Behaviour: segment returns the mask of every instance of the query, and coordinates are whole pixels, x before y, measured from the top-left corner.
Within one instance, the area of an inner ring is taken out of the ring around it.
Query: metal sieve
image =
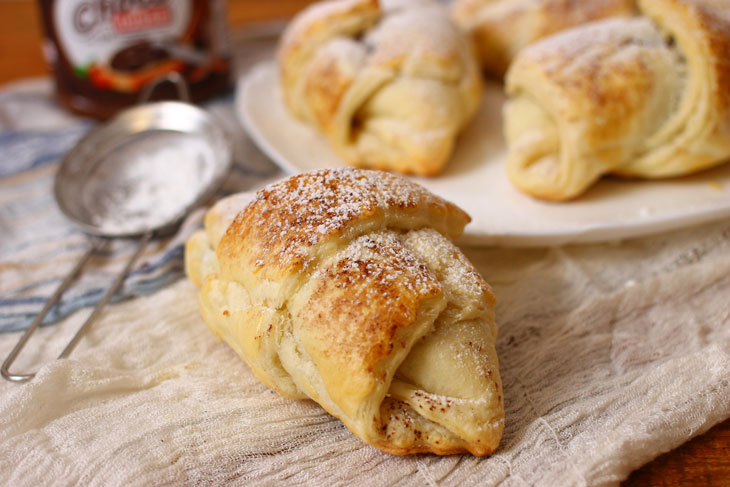
[[[225,134],[207,112],[187,102],[189,98],[182,77],[173,73],[148,86],[141,99],[146,100],[158,84],[168,81],[176,84],[179,97],[185,102],[173,101],[143,103],[120,113],[85,136],[62,160],[54,181],[54,195],[61,212],[90,235],[90,246],[49,299],[3,363],[0,372],[5,379],[16,382],[24,382],[33,378],[35,373],[11,373],[9,369],[31,336],[65,291],[70,287],[88,260],[111,237],[139,237],[137,248],[94,309],[58,357],[66,358],[121,285],[150,239],[175,228],[185,215],[212,195],[227,173],[231,163],[231,146]]]

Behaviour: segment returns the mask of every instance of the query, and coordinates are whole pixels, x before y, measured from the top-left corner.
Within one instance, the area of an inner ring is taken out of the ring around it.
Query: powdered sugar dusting
[[[404,75],[434,79],[449,83],[456,83],[460,81],[465,72],[470,70],[468,62],[461,54],[466,51],[461,34],[449,20],[443,6],[434,1],[423,1],[417,2],[396,2],[402,5],[385,6],[386,14],[378,24],[364,38],[365,43],[374,47],[370,61],[371,65],[380,65],[389,67],[398,66]]]
[[[315,30],[321,23],[322,19],[342,17],[360,11],[366,11],[373,8],[377,13],[377,2],[370,0],[340,0],[336,1],[326,1],[313,3],[299,13],[285,31],[282,40],[282,46],[294,48],[298,46],[302,37],[308,35],[311,30]]]
[[[353,239],[337,252],[327,257],[307,280],[307,301],[296,316],[303,328],[316,331],[318,336],[341,356],[347,357],[347,362],[364,364],[352,373],[364,376],[377,376],[381,381],[386,378],[373,371],[380,360],[406,348],[407,339],[396,339],[399,329],[419,323],[428,325],[429,321],[416,321],[431,313],[431,321],[439,310],[435,305],[443,302],[440,284],[421,260],[399,243],[399,232],[391,230],[379,230]]]
[[[136,138],[131,142],[118,148],[98,165],[92,175],[82,187],[80,197],[86,208],[94,209],[89,219],[102,233],[136,233],[166,225],[182,217],[184,213],[200,194],[200,188],[207,188],[215,176],[214,149],[207,140],[188,134],[183,134],[171,131],[157,131]]]
[[[430,176],[437,174],[447,161],[456,135],[473,115],[480,99],[481,83],[475,56],[465,37],[450,20],[444,5],[434,0],[345,1],[335,0],[307,10],[295,18],[285,33],[278,54],[284,100],[289,109],[299,118],[313,125],[325,135],[339,156],[352,165]],[[381,124],[391,128],[385,131],[380,128]],[[400,133],[394,134],[391,127],[396,127]],[[418,108],[406,110],[404,106]]]
[[[462,215],[455,207],[408,180],[388,173],[350,168],[338,168],[321,170],[294,176],[259,191],[254,199],[232,224],[228,232],[236,235],[236,239],[244,241],[249,253],[256,248],[252,262],[257,267],[273,266],[283,268],[304,264],[310,257],[314,247],[333,237],[341,236],[346,229],[379,217],[383,218],[387,210],[414,213],[426,208],[445,216],[451,212]]]
[[[434,291],[435,279],[426,265],[419,257],[401,245],[398,232],[386,230],[361,236],[351,242],[337,258],[336,272],[341,276],[342,284],[351,285],[363,281],[363,277],[377,282],[378,286],[371,286],[366,291],[370,294],[369,298],[378,299],[383,287],[391,287],[398,285],[416,295],[424,294]],[[311,277],[315,279],[332,272],[330,268],[316,273]]]
[[[450,241],[430,228],[425,228],[407,234],[402,237],[404,245],[422,259],[442,284],[448,302],[453,309],[455,315],[454,319],[470,319],[484,314],[487,301],[494,304],[494,298],[491,288],[456,246]]]
[[[558,72],[567,64],[578,66],[591,63],[584,62],[596,56],[596,52],[613,51],[622,46],[642,43],[659,46],[664,44],[665,37],[656,26],[647,18],[614,18],[574,28],[543,39],[525,48],[515,61],[541,63],[549,73]],[[553,62],[546,64],[546,59]]]

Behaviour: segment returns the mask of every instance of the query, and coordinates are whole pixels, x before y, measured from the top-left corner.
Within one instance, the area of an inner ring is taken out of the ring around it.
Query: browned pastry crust
[[[313,398],[366,442],[394,455],[423,452],[442,454],[465,452],[486,456],[498,446],[504,423],[502,392],[495,347],[494,297],[488,285],[448,238],[458,236],[469,219],[463,211],[405,179],[382,172],[340,168],[297,175],[265,189],[234,218],[232,208],[241,206],[240,199],[223,200],[207,214],[206,227],[191,237],[186,246],[186,271],[199,288],[200,310],[211,331],[232,346],[266,385],[291,398]]]
[[[452,16],[457,24],[468,32],[474,38],[482,66],[489,73],[502,77],[519,50],[538,40],[560,31],[589,22],[609,17],[632,15],[635,11],[634,0],[455,0],[452,5]]]
[[[278,52],[282,92],[287,106],[295,116],[310,124],[323,133],[337,154],[352,165],[430,176],[440,172],[451,155],[457,135],[475,113],[481,99],[482,85],[474,51],[463,34],[451,22],[440,3],[429,0],[331,0],[312,5],[293,20],[284,34]]]
[[[520,53],[508,72],[506,86],[510,99],[505,108],[505,130],[508,146],[507,169],[511,181],[525,192],[544,199],[559,200],[572,198],[582,193],[603,174],[612,173],[632,177],[655,178],[685,175],[725,162],[730,156],[730,2],[723,0],[641,0],[639,4],[643,17],[605,20],[566,31],[529,46]]]

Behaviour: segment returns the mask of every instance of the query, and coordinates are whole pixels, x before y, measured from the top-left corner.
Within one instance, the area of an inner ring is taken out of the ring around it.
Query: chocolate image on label
[[[109,62],[111,68],[119,71],[130,72],[137,71],[158,63],[171,57],[169,52],[160,45],[152,43],[148,41],[141,41],[124,48],[113,55]]]

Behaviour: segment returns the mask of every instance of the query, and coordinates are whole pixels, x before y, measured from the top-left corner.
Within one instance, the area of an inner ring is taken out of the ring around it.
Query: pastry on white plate
[[[522,50],[508,71],[505,87],[509,98],[504,110],[505,132],[508,146],[507,171],[510,180],[520,189],[538,198],[564,200],[578,196],[605,174],[644,178],[660,178],[686,175],[723,163],[730,158],[730,2],[723,0],[639,0],[642,17],[609,19],[568,30],[545,39]]]
[[[473,116],[481,100],[482,85],[474,51],[463,33],[451,22],[445,9],[439,2],[426,0],[333,0],[314,4],[295,17],[284,33],[278,52],[282,94],[286,105],[295,116],[313,126],[325,136],[335,152],[351,165],[429,176],[437,175],[448,161],[459,133]]]

